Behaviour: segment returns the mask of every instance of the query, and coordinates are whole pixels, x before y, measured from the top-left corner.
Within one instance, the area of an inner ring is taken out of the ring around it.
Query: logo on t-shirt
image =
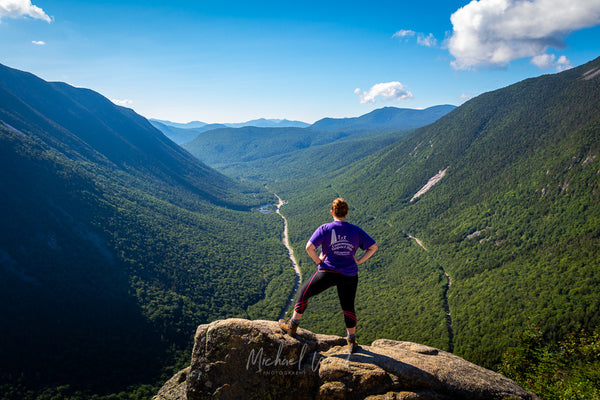
[[[334,254],[338,256],[347,256],[352,255],[354,250],[354,246],[347,240],[347,236],[343,235],[337,236],[335,230],[336,229],[332,229],[331,234],[331,239],[330,243],[331,249]]]

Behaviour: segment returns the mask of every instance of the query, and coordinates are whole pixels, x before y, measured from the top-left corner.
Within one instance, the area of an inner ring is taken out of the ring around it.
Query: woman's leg
[[[357,351],[359,347],[355,337],[357,321],[354,305],[355,298],[358,282],[358,276],[349,277],[343,276],[337,284],[338,295],[343,312],[347,331],[347,340],[349,353],[353,353]]]
[[[313,275],[299,290],[296,304],[294,308],[294,313],[292,318],[296,321],[299,321],[307,306],[310,297],[317,295],[330,287],[335,285],[336,281],[335,279],[338,274],[320,271],[316,271]]]
[[[293,336],[296,334],[296,331],[303,313],[307,306],[309,298],[320,293],[330,287],[336,284],[335,275],[340,275],[338,274],[317,271],[313,275],[300,289],[295,307],[293,316],[291,320],[287,321],[282,319],[278,321],[282,330]]]
[[[338,295],[341,307],[343,311],[346,328],[349,336],[354,335],[356,331],[357,319],[355,308],[355,299],[358,282],[358,276],[348,277],[343,275],[337,285]]]

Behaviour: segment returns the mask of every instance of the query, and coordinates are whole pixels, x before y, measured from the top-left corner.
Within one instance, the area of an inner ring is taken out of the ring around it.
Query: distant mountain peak
[[[390,106],[377,109],[358,117],[342,118],[324,118],[314,123],[310,128],[315,130],[336,131],[351,131],[372,130],[376,131],[389,130],[404,130],[424,126],[434,122],[443,116],[456,108],[456,106],[450,105],[439,105],[423,109],[413,109],[392,107]]]

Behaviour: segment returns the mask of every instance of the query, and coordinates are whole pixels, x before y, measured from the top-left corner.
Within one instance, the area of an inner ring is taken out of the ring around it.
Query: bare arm
[[[377,244],[373,244],[358,258],[355,257],[357,265],[362,263],[368,260],[378,249],[378,248]]]
[[[306,245],[306,250],[309,255],[314,262],[318,265],[320,265],[323,261],[316,253],[316,248],[314,244],[312,242],[308,241]]]

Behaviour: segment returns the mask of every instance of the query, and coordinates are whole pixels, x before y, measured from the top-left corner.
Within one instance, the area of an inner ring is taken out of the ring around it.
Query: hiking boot
[[[293,337],[297,334],[296,333],[298,327],[299,326],[292,323],[291,319],[287,320],[281,319],[279,321],[279,325],[282,330],[287,333],[291,336]]]
[[[350,354],[351,354],[356,352],[360,347],[357,342],[355,338],[348,338],[347,336],[348,350]]]

